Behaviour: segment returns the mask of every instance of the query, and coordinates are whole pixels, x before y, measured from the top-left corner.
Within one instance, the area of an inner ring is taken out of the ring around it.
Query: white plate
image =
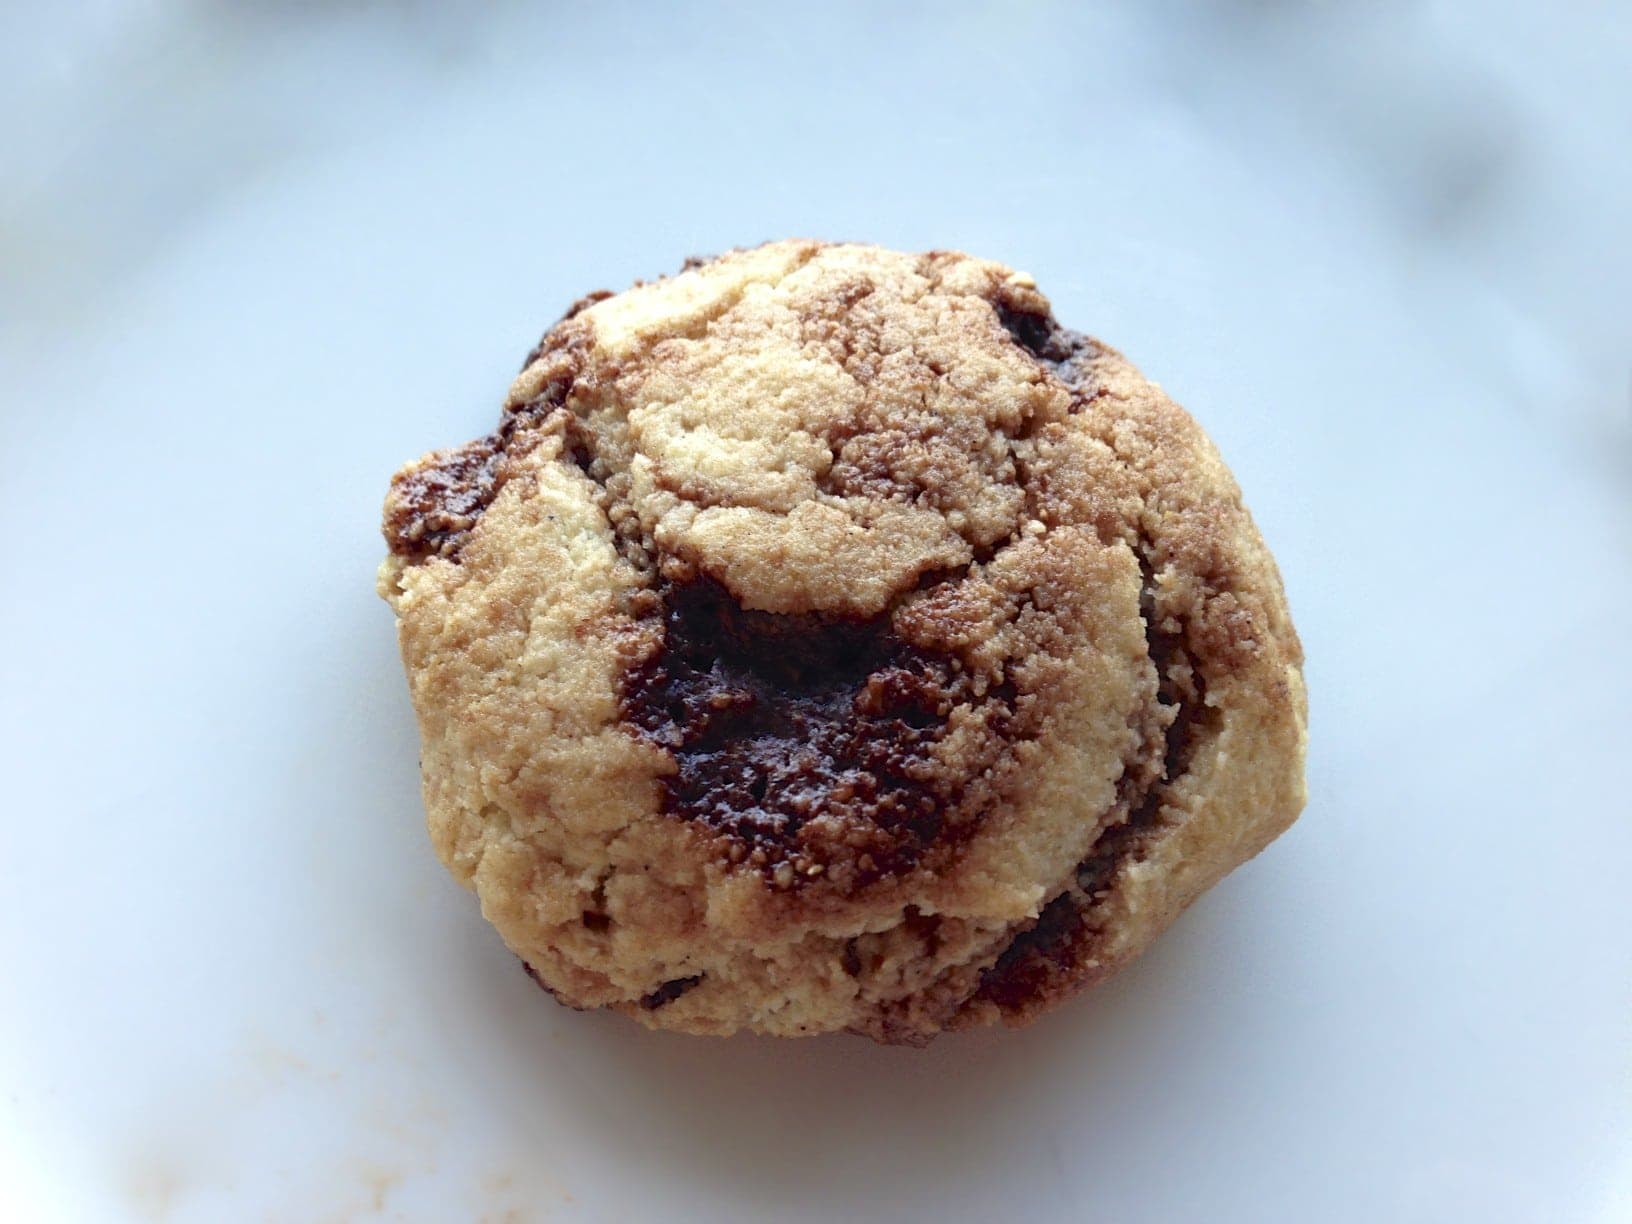
[[[0,1182],[14,1220],[928,1220],[1613,1220],[1632,1214],[1632,901],[1625,747],[1632,575],[1632,425],[1627,410],[1632,21],[1604,5],[1527,16],[1523,4],[1290,6],[1236,2],[1073,9],[1053,3],[869,16],[870,6],[791,10],[404,13],[370,7],[111,5],[8,16],[0,226],[0,506],[7,524],[0,592],[0,775],[6,779],[0,864]],[[582,291],[672,269],[685,254],[800,232],[978,251],[1035,273],[1065,320],[1122,346],[1213,431],[1279,557],[1308,652],[1313,715],[1309,810],[1297,828],[1200,903],[1136,968],[1027,1031],[951,1037],[920,1054],[846,1039],[686,1041],[551,1005],[436,864],[421,829],[413,729],[386,608],[372,594],[380,495],[399,461],[488,428],[509,375],[539,330]]]

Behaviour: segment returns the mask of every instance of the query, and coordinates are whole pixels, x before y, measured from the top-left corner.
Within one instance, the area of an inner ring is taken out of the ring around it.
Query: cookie
[[[1275,568],[1222,461],[1197,424],[1112,348],[1060,326],[1029,277],[955,252],[907,255],[868,246],[789,240],[688,264],[678,276],[579,301],[529,355],[492,434],[400,470],[386,499],[380,591],[392,606],[422,738],[423,790],[435,849],[537,980],[566,1005],[619,1010],[651,1026],[704,1034],[857,1032],[910,1045],[962,1026],[1023,1022],[1132,959],[1200,893],[1287,828],[1302,806],[1305,706],[1300,649]]]

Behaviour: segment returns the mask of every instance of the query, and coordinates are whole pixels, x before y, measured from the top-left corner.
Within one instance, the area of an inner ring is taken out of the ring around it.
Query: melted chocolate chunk
[[[495,432],[457,448],[436,454],[394,477],[382,529],[391,553],[418,562],[437,556],[457,563],[459,552],[478,520],[499,493],[509,476],[507,459],[528,449],[535,440],[538,427],[564,405],[573,385],[571,377],[550,380],[533,400],[507,411]],[[588,455],[569,428],[570,456],[587,471]]]
[[[1124,820],[1105,831],[1075,871],[1076,889],[1064,892],[1046,906],[1033,926],[1020,933],[983,977],[975,997],[994,1003],[1005,1012],[1021,1012],[1079,984],[1075,971],[1088,954],[1093,937],[1085,915],[1099,893],[1110,886],[1120,865],[1138,856],[1158,819],[1166,788],[1189,768],[1197,726],[1208,718],[1204,678],[1188,657],[1183,632],[1163,629],[1155,612],[1155,579],[1149,563],[1142,561],[1141,611],[1146,624],[1147,650],[1158,677],[1158,702],[1173,711],[1164,733],[1160,774],[1130,761],[1118,786],[1118,806],[1128,813]]]
[[[384,529],[390,550],[396,554],[416,559],[453,555],[497,492],[504,452],[495,434],[438,455],[434,461],[412,468],[394,479]]]
[[[573,302],[557,322],[557,326],[561,323],[572,319],[594,305],[615,296],[614,291],[600,289],[592,291]],[[548,349],[551,336],[547,334],[529,353],[521,368],[525,370],[528,366]]]
[[[841,956],[841,964],[846,974],[852,977],[858,977],[863,969],[858,948],[858,942],[856,938],[849,938],[844,945]]]
[[[972,679],[943,658],[912,647],[895,637],[887,617],[864,621],[746,611],[714,580],[698,579],[664,590],[665,628],[663,647],[632,672],[624,691],[625,718],[676,757],[677,770],[665,783],[665,810],[729,836],[731,862],[746,861],[785,887],[830,873],[852,888],[912,868],[931,847],[961,841],[973,828],[953,818],[958,782],[931,756],[949,711],[961,702],[1012,701],[1012,691],[999,687],[977,697]]]
[[[1074,970],[1084,931],[1083,914],[1072,894],[1068,892],[1057,897],[1044,908],[1035,924],[1015,938],[993,966],[983,974],[976,998],[994,1003],[1005,1012],[1021,1012],[1029,1003],[1048,998]]]
[[[1089,371],[1089,362],[1101,352],[1099,345],[1088,336],[1059,325],[1051,315],[1022,311],[1001,301],[993,304],[999,321],[1012,340],[1080,397],[1089,398],[1096,393]]]
[[[697,985],[702,979],[701,974],[666,982],[650,993],[640,998],[640,1006],[647,1010],[655,1010],[678,998]]]

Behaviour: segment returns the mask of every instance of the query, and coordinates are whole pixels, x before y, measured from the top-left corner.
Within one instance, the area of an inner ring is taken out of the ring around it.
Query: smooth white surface
[[[0,187],[0,641],[0,1190],[17,1220],[1396,1220],[1567,1221],[1632,1219],[1632,845],[1625,782],[1632,546],[1630,20],[1611,5],[1234,4],[972,7],[565,11],[125,5],[11,11],[0,57],[6,167]],[[1310,658],[1310,807],[1295,830],[1206,898],[1136,968],[1028,1031],[952,1037],[919,1054],[860,1042],[687,1041],[550,1005],[435,863],[420,826],[413,729],[386,608],[372,594],[379,498],[398,462],[489,428],[510,372],[540,330],[583,290],[673,269],[682,256],[794,233],[968,249],[1031,270],[1065,319],[1122,347],[1213,431],[1280,560]]]

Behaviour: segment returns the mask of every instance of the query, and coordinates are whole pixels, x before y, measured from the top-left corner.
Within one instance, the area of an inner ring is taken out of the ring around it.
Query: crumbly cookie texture
[[[1287,828],[1304,803],[1305,700],[1299,647],[1276,570],[1219,455],[1193,420],[1111,348],[1059,326],[1029,277],[966,255],[789,240],[688,264],[678,276],[579,301],[528,356],[493,435],[419,460],[396,474],[386,503],[380,591],[393,607],[421,734],[424,795],[435,849],[537,980],[566,1005],[618,1009],[652,1026],[705,1034],[852,1031],[910,1045],[967,1025],[1022,1022],[1135,957],[1192,899]]]

